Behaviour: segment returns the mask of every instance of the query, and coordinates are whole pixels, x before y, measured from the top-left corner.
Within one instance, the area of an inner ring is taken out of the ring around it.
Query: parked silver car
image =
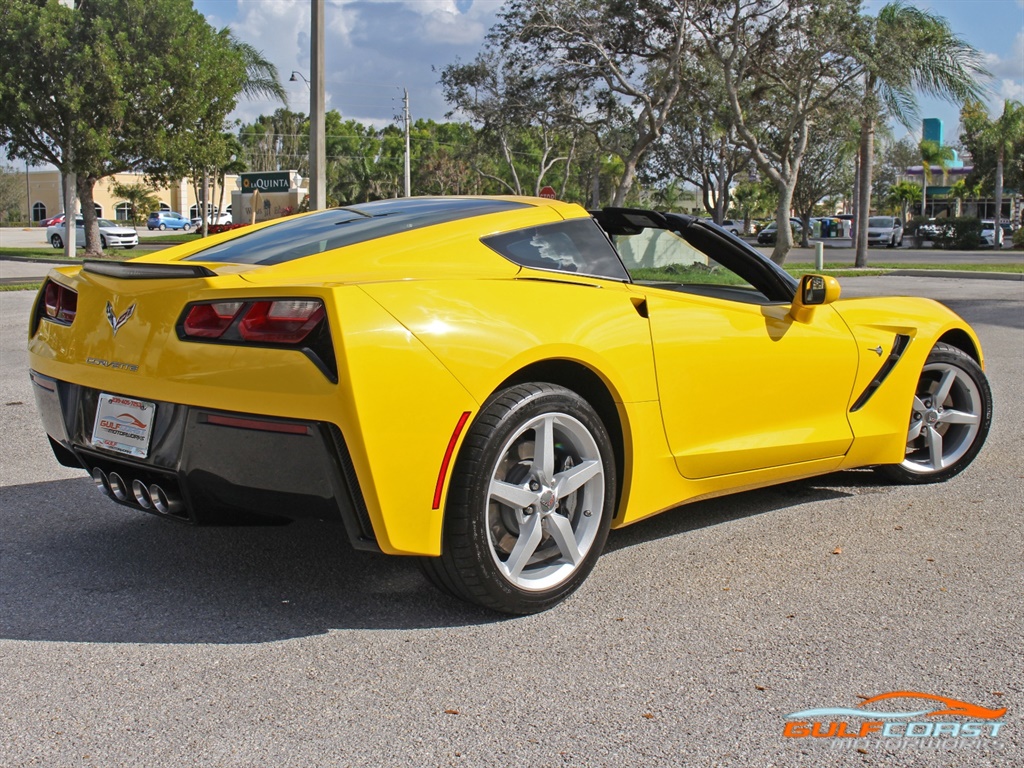
[[[902,245],[903,239],[903,223],[901,218],[890,216],[875,216],[868,219],[867,245],[883,245],[887,247],[896,247]]]
[[[134,228],[119,225],[105,219],[99,219],[101,247],[105,249],[119,247],[127,249],[134,248],[139,243],[138,234]],[[47,239],[53,247],[59,249],[64,247],[65,227],[62,222],[61,224],[47,227],[46,234]],[[76,231],[75,236],[76,246],[81,247],[85,245],[84,219],[79,215],[76,219]]]

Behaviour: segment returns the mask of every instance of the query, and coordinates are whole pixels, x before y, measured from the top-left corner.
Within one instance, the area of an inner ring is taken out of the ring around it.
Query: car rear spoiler
[[[116,262],[88,259],[84,262],[83,271],[121,279],[181,279],[205,277],[213,277],[218,274],[202,265],[150,263],[141,262]]]

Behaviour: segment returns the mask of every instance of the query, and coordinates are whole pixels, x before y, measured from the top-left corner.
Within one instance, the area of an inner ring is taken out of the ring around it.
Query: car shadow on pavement
[[[880,484],[872,471],[851,470],[724,496],[683,505],[611,533],[604,552],[610,552],[732,521],[773,512],[796,505],[849,497],[853,494],[843,488],[862,488],[869,492]]]
[[[0,488],[0,509],[4,510],[3,536],[0,542],[0,638],[10,640],[108,643],[193,643],[238,644],[270,642],[350,629],[414,629],[495,623],[509,618],[465,604],[441,593],[426,582],[413,559],[352,550],[341,526],[308,521],[285,526],[196,528],[167,521],[113,504],[95,493],[91,481],[75,479]],[[836,488],[871,482],[872,474],[846,472],[692,504],[612,533],[607,552],[791,506],[851,495]]]
[[[501,621],[500,616],[441,594],[423,578],[414,559],[352,550],[342,526],[307,521],[268,527],[190,527],[116,505],[96,493],[89,479],[74,479],[0,488],[0,506],[4,515],[0,552],[0,638],[39,641],[143,643],[259,643],[321,634],[333,629],[404,629],[462,626]]]

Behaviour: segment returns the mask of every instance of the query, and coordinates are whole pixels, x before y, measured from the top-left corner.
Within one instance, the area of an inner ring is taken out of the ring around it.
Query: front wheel
[[[445,514],[441,557],[420,559],[425,575],[439,588],[465,600],[508,614],[529,614],[549,609],[575,591],[590,573],[603,548],[614,512],[616,485],[614,453],[605,426],[592,407],[574,391],[547,383],[517,385],[501,392],[484,407],[469,430],[452,473]]]
[[[940,342],[931,351],[922,370],[913,400],[904,461],[897,465],[889,465],[877,468],[890,480],[910,485],[944,481],[961,472],[974,460],[984,443],[990,427],[992,415],[992,396],[987,378],[977,363],[961,350]]]

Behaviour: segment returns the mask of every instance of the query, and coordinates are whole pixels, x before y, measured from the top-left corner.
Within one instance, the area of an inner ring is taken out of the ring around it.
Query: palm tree
[[[277,67],[252,45],[237,38],[229,29],[225,28],[222,33],[226,33],[234,50],[240,55],[244,63],[246,76],[242,85],[242,95],[251,100],[265,98],[278,99],[287,107],[287,94],[280,80]],[[207,180],[210,169],[204,168],[202,172],[203,181],[201,197],[207,198],[208,190]],[[204,238],[208,231],[208,216],[202,212],[202,231]],[[206,199],[202,208],[208,210],[211,203]],[[229,164],[228,155],[224,155],[223,167]],[[223,188],[220,195],[223,203]]]
[[[862,62],[865,88],[862,95],[859,198],[857,202],[856,266],[867,266],[867,222],[869,213],[875,122],[884,115],[892,115],[909,130],[917,117],[916,91],[957,103],[980,97],[982,90],[977,78],[988,76],[981,53],[956,35],[945,18],[897,0],[882,8],[858,54]]]
[[[286,90],[280,81],[277,67],[265,57],[263,53],[250,44],[240,40],[229,30],[228,36],[234,49],[241,55],[245,65],[246,77],[242,87],[242,95],[251,100],[266,98],[278,100],[287,107],[288,103]]]
[[[948,193],[948,197],[955,199],[956,203],[955,208],[955,217],[959,218],[962,214],[962,205],[965,200],[977,199],[981,194],[981,183],[978,182],[973,185],[968,185],[967,179],[960,179],[951,186]]]
[[[921,202],[922,197],[922,190],[917,184],[907,181],[902,181],[890,187],[887,202],[894,207],[900,207],[902,214],[902,218],[905,224],[908,218],[909,206],[913,203]]]
[[[951,147],[941,146],[936,142],[931,140],[922,140],[918,145],[922,160],[921,216],[927,216],[927,190],[933,179],[932,173],[936,165],[941,168],[943,176],[943,182],[945,182],[949,166],[955,156]]]
[[[1006,156],[1012,153],[1015,145],[1024,140],[1024,104],[1006,99],[1002,115],[992,123],[986,132],[986,140],[995,146],[996,154],[995,199],[995,212],[994,216],[995,228],[994,240],[996,248],[1002,248],[1003,233],[1000,222],[1001,216],[1003,192],[1004,165]]]

